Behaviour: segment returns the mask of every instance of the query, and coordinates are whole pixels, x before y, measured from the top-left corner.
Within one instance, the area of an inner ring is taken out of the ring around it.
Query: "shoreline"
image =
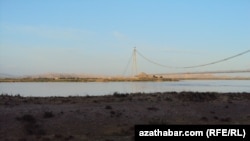
[[[0,79],[0,82],[145,82],[152,81],[150,82],[165,81],[179,81],[179,79],[165,78],[140,78],[135,77],[131,78],[10,78]]]
[[[164,92],[162,93],[144,93],[124,94],[114,93],[113,95],[95,96],[80,96],[58,97],[24,97],[18,96],[0,95],[0,138],[4,140],[23,141],[35,140],[40,141],[58,141],[62,140],[77,141],[82,140],[107,141],[124,141],[133,140],[134,132],[134,125],[139,124],[178,124],[185,125],[193,124],[197,125],[216,124],[250,124],[250,92],[234,93],[198,92]]]
[[[244,95],[250,95],[250,92],[225,92],[207,91],[206,92],[200,91],[166,91],[164,92],[143,92],[125,93],[115,92],[112,94],[94,95],[77,95],[59,96],[23,96],[19,94],[12,94],[4,93],[0,94],[0,101],[1,99],[1,98],[5,97],[14,98],[12,99],[19,98],[23,99],[28,98],[34,98],[36,99],[43,98],[47,99],[52,98],[87,98],[104,97],[125,97],[130,96],[132,97],[140,95],[150,95],[148,96],[157,95],[164,95],[162,94],[171,95],[178,95],[183,94],[193,96],[198,94],[213,95],[235,95],[239,96]]]

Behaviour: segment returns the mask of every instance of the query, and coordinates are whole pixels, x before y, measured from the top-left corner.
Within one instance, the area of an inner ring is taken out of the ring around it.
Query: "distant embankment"
[[[130,82],[137,81],[177,81],[177,79],[163,78],[148,78],[130,77],[116,77],[112,78],[3,78],[1,79],[0,77],[0,82],[121,82],[132,81]]]
[[[133,77],[124,77],[120,76],[112,77],[104,76],[106,77],[100,76],[88,76],[68,75],[50,75],[38,76],[18,77],[0,77],[0,82],[124,82],[149,81],[168,81],[189,80],[250,80],[250,77],[236,77],[221,75],[214,75],[209,73],[199,74],[200,73],[194,74],[187,73],[185,74],[147,74],[143,72]]]

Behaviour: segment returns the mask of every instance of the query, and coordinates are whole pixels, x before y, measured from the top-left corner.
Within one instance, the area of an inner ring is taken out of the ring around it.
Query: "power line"
[[[195,68],[202,67],[215,64],[222,62],[227,61],[231,59],[235,58],[248,53],[250,52],[250,50],[245,51],[241,53],[237,54],[233,56],[228,57],[220,60],[208,63],[198,65],[190,66],[181,67],[167,66],[162,64],[156,63],[158,62],[153,61],[150,59],[149,59],[143,55],[137,50],[136,51],[140,56],[146,60],[151,63],[162,67],[171,68],[179,69],[183,68],[181,69],[186,68]]]
[[[249,52],[250,52],[250,50],[246,50],[248,51],[245,51],[236,55],[223,59],[209,63],[204,64],[200,65],[191,66],[185,67],[183,68],[194,68],[206,66],[219,63],[222,62],[232,59],[245,54]]]
[[[205,71],[191,72],[184,72],[170,73],[163,73],[153,74],[156,75],[168,75],[183,74],[207,74],[216,73],[214,74],[223,73],[249,73],[250,71],[250,69],[245,69],[247,70],[227,70],[213,71]]]
[[[137,52],[140,56],[146,60],[151,63],[162,67],[171,68],[178,68],[176,67],[175,67],[163,65],[151,60],[152,59],[149,59],[143,55],[137,50]]]
[[[133,57],[133,53],[130,57],[128,62],[123,72],[123,74],[124,76],[127,71],[130,63]]]

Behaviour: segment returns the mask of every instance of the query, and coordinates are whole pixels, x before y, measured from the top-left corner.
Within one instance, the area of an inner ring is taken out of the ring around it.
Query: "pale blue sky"
[[[211,62],[231,56],[250,49],[250,0],[134,0],[34,0],[0,0],[0,73],[4,73],[16,75],[38,74],[51,72],[62,73],[82,73],[93,74],[116,75],[122,74],[127,64],[132,53],[133,47],[136,46],[139,51],[149,58],[159,63],[166,65],[179,67],[197,65]],[[250,69],[250,53],[226,62],[201,68],[189,69],[172,69],[159,67],[149,63],[138,56],[138,72],[155,73],[170,72],[191,71],[245,69]],[[130,66],[127,73],[132,70]]]

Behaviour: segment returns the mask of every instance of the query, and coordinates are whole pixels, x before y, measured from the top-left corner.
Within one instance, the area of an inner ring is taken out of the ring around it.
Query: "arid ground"
[[[141,93],[133,94],[117,94],[106,96],[65,97],[28,97],[1,95],[0,98],[0,139],[3,141],[88,141],[125,141],[134,140],[134,125],[137,124],[250,124],[250,93],[206,93],[184,92],[177,93],[175,92],[169,92],[165,93],[161,93],[145,94]]]

